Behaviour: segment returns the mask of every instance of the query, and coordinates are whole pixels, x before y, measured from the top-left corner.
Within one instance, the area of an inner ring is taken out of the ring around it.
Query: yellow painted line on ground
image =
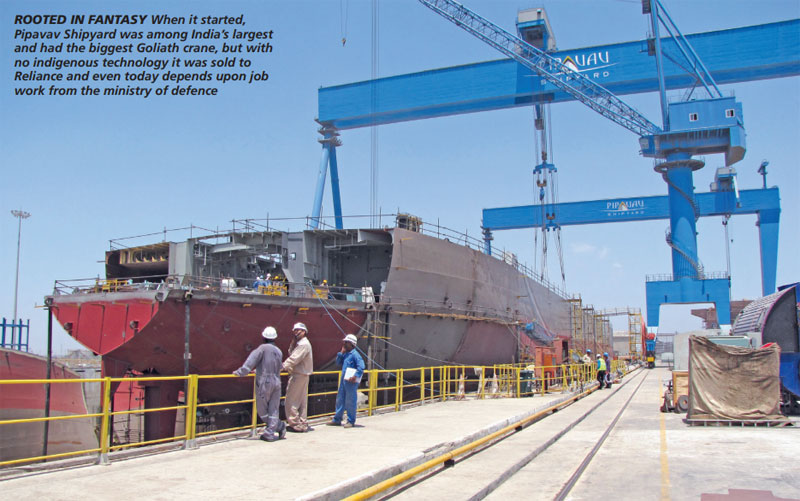
[[[667,451],[666,430],[664,413],[660,412],[660,458],[661,480],[661,499],[667,501],[671,500],[670,493],[669,469]],[[663,387],[660,391],[660,402],[663,398]]]

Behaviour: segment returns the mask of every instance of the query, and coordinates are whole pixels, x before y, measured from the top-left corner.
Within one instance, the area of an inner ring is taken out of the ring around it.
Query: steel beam
[[[561,203],[549,206],[548,212],[555,212],[556,218],[552,220],[543,220],[540,206],[532,205],[483,209],[483,227],[493,231],[537,227],[541,227],[543,223],[552,227],[573,225],[668,219],[670,214],[668,196],[647,196],[618,198],[589,201]],[[714,192],[696,193],[695,197],[700,217],[765,213],[765,211],[777,211],[773,218],[777,221],[780,210],[779,188],[743,190],[740,191],[740,203],[737,207],[734,192]]]
[[[318,121],[341,130],[383,124],[531,105],[535,102],[560,102],[573,100],[569,94],[544,81],[529,70],[511,59],[506,59],[427,71],[323,88],[319,90]],[[800,18],[787,21],[691,35],[686,36],[718,84],[723,84],[800,75]],[[614,94],[621,95],[658,91],[658,83],[654,59],[647,54],[647,41],[632,42],[560,51],[551,54],[565,62],[568,56],[582,74],[595,80]],[[696,79],[666,57],[664,66],[666,89],[690,88]],[[677,61],[681,59],[672,39],[662,39],[663,51]],[[377,90],[377,103],[372,99]]]
[[[537,205],[484,209],[482,225],[485,233],[491,234],[491,231],[540,227],[544,224],[550,227],[589,224],[670,219],[669,196],[648,196],[553,204],[548,207],[547,212],[556,215],[552,220],[543,219],[541,208]],[[699,217],[753,214],[758,215],[759,237],[762,274],[762,293],[768,295],[775,291],[777,267],[778,233],[780,214],[780,202],[779,189],[774,187],[766,189],[740,190],[738,205],[734,191],[695,193],[694,197]],[[686,297],[673,291],[672,297]]]
[[[698,280],[684,277],[679,280],[669,281],[650,281],[646,283],[647,321],[649,327],[657,327],[659,323],[659,312],[661,304],[679,304],[714,303],[720,325],[731,325],[730,310],[730,279],[712,279]]]
[[[336,148],[332,146],[330,149],[329,161],[331,176],[331,183],[333,204],[335,220],[335,225],[337,229],[343,229],[343,225],[340,190],[338,170],[338,166],[336,156]]]
[[[312,217],[310,223],[311,229],[317,229],[319,225],[323,198],[331,150],[331,146],[327,143],[323,143],[322,157],[319,166],[317,183],[315,193],[315,197],[312,209]]]

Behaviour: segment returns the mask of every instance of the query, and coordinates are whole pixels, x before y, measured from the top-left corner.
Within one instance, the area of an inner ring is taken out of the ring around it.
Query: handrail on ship
[[[150,445],[172,443],[188,449],[197,448],[197,437],[249,430],[249,437],[255,437],[258,427],[255,396],[255,379],[252,374],[245,376],[253,379],[253,393],[250,399],[221,402],[198,402],[198,389],[204,380],[241,379],[231,374],[215,375],[202,375],[192,374],[188,376],[145,376],[120,378],[0,380],[0,391],[7,385],[70,384],[102,383],[100,407],[102,411],[98,413],[0,420],[0,431],[6,436],[5,427],[78,419],[100,419],[100,438],[97,447],[81,450],[0,461],[0,468],[33,462],[96,454],[98,464],[108,464],[110,452]],[[580,392],[597,380],[595,364],[568,364],[532,368],[523,364],[498,364],[489,366],[439,366],[385,370],[365,370],[359,391],[366,396],[366,401],[359,405],[358,414],[371,416],[379,412],[398,411],[408,405],[423,405],[438,401],[495,398],[519,398],[558,392]],[[157,382],[162,381],[187,381],[188,391],[183,403],[172,406],[111,411],[111,384],[123,382]],[[186,419],[183,433],[161,439],[115,444],[112,440],[113,416],[182,410]],[[216,406],[237,404],[248,406],[252,419],[248,425],[219,429],[199,431],[197,423],[198,409]],[[611,370],[621,378],[635,368],[620,360],[613,360]],[[312,374],[312,378],[336,378],[341,382],[341,371],[321,371]],[[337,390],[309,393],[308,398],[337,395]],[[334,412],[327,411],[309,415],[310,419],[330,417]],[[281,373],[282,378],[288,378],[288,373]]]
[[[54,295],[124,292],[171,290],[206,290],[247,294],[332,299],[361,302],[364,288],[328,285],[316,285],[308,283],[276,280],[269,285],[260,286],[256,288],[252,286],[254,279],[233,277],[219,278],[185,275],[153,275],[149,276],[121,277],[108,279],[90,278],[56,280],[54,284]],[[237,285],[224,284],[226,279],[233,279]]]

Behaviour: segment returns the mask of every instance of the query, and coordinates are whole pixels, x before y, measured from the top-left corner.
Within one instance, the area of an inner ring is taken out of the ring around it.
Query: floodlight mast
[[[17,322],[18,292],[19,276],[20,249],[21,235],[21,224],[23,219],[27,219],[32,214],[21,210],[12,210],[11,213],[14,217],[18,218],[18,239],[17,246],[16,269],[15,287],[14,296],[13,319],[11,337],[11,348],[13,349],[15,345]],[[21,337],[22,333],[20,329],[17,343],[21,345]]]

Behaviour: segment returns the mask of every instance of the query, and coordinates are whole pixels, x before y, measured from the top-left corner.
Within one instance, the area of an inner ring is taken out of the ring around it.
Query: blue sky
[[[31,320],[32,349],[42,353],[46,344],[46,313],[38,308],[56,280],[101,276],[109,239],[192,225],[227,228],[231,219],[310,215],[320,154],[315,122],[318,87],[367,80],[371,73],[371,12],[367,0],[214,2],[52,2],[0,2],[0,68],[0,162],[4,178],[0,209],[0,315],[12,318],[17,226],[9,211],[22,208],[33,215],[23,223],[18,317]],[[230,84],[217,98],[19,98],[13,96],[13,14],[50,13],[245,14],[249,29],[273,29],[275,51],[259,61],[271,77],[265,85]],[[384,212],[405,211],[478,236],[482,208],[530,204],[535,200],[531,171],[535,163],[531,109],[524,108],[389,125],[379,128],[379,204]],[[800,140],[800,79],[795,77],[724,86],[743,103],[748,152],[737,168],[741,188],[761,187],[758,164],[770,160],[768,183],[781,188],[782,212],[777,283],[800,281],[798,214],[800,210],[800,180],[797,163]],[[559,199],[563,201],[664,194],[667,188],[648,160],[639,156],[637,137],[577,103],[553,105],[554,160],[559,169]],[[567,290],[597,308],[644,307],[644,275],[670,272],[670,252],[664,241],[665,221],[565,228],[562,232]],[[386,76],[500,58],[493,50],[412,0],[385,0],[380,3],[379,75]],[[549,1],[545,2],[466,0],[462,3],[512,32],[517,10],[545,5],[560,49],[643,39],[649,26],[637,0]],[[667,1],[668,9],[684,34],[800,18],[798,1],[730,1]],[[345,214],[369,214],[370,133],[366,128],[344,132],[338,154]],[[731,221],[732,297],[753,299],[761,295],[756,216],[742,216]],[[700,258],[708,271],[725,271],[725,249],[721,219],[709,217],[698,222]],[[533,263],[533,229],[496,233],[494,246],[514,251],[523,262]],[[699,319],[689,316],[687,306],[662,307],[661,329],[669,331],[699,328]],[[654,122],[661,122],[657,94],[622,97]],[[706,167],[694,174],[697,191],[706,191],[723,159],[708,157]],[[57,352],[76,346],[57,326],[54,346]],[[331,214],[330,194],[326,193],[324,214]],[[551,259],[550,277],[558,277],[557,264]]]

